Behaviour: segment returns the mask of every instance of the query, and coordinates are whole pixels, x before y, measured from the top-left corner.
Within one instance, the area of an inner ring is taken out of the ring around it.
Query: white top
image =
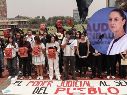
[[[125,35],[118,40],[119,41],[114,42],[114,43],[113,45],[114,38],[110,43],[107,51],[107,55],[113,55],[118,54],[126,50],[127,50],[127,34],[125,34]]]
[[[75,51],[74,47],[76,46],[77,48],[77,40],[75,39],[70,39],[69,42],[71,44],[67,45],[66,46],[64,49],[64,56],[75,56],[75,53],[74,55]],[[61,45],[67,44],[66,43],[67,38],[65,37],[64,37]]]
[[[12,48],[12,57],[13,59],[16,55],[16,52],[18,52],[18,45],[19,44],[15,43],[16,47],[15,49],[14,46],[9,43],[6,48]]]
[[[46,54],[48,54],[48,49],[49,47],[53,47],[56,46],[57,48],[57,57],[59,52],[60,54],[60,46],[58,42],[56,40],[55,43],[47,43],[46,46]]]
[[[27,41],[29,41],[32,46],[35,41],[34,38],[35,36],[34,35],[28,36],[27,34],[26,39],[27,37]]]

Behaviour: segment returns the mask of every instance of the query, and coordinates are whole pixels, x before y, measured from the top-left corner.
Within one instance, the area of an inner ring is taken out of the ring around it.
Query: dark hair
[[[9,41],[9,40],[11,37],[12,41],[12,45],[15,46],[15,41],[13,36],[10,36],[9,38],[8,36],[7,44],[11,43]]]
[[[79,34],[79,38],[81,38],[81,32],[79,31],[77,31],[75,37],[77,34],[78,32]]]
[[[86,33],[81,33],[81,35],[87,36]]]
[[[69,35],[73,35],[73,31],[72,30],[68,30],[66,33],[66,36],[68,34]]]
[[[47,42],[48,43],[52,42],[51,41],[51,38],[54,37],[56,42],[57,40],[57,36],[51,35],[53,34],[49,34],[46,36]]]
[[[19,43],[19,47],[22,47],[23,45],[23,39],[27,36],[21,36],[20,39]]]
[[[114,12],[118,12],[123,19],[124,20],[125,19],[125,21],[127,20],[126,19],[127,19],[125,14],[124,11],[118,8],[116,9],[114,9],[109,13]],[[125,22],[124,27],[123,25],[125,32],[126,30],[126,24],[127,22],[126,22]]]
[[[37,44],[41,44],[41,40],[40,40],[39,36],[35,36],[34,39]]]
[[[27,30],[28,31],[32,31],[29,27]]]

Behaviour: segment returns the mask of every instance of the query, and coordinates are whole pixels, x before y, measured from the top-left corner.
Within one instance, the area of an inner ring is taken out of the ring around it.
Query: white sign
[[[6,89],[2,90],[3,94],[12,94],[29,95],[92,95],[90,94],[99,95],[123,95],[127,94],[127,80],[76,80],[61,81],[39,80],[16,80],[16,81],[10,84]]]

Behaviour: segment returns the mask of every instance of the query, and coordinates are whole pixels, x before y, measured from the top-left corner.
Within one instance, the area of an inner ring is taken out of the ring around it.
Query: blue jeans
[[[11,59],[7,59],[7,63],[9,74],[9,76],[13,76],[14,77],[17,73],[17,57],[15,57]]]
[[[0,50],[0,75],[2,75],[2,69],[4,64],[3,63],[3,52],[1,48]]]

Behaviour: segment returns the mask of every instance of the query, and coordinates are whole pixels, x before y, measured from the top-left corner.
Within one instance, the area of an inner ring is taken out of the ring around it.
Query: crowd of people
[[[90,44],[86,33],[84,32],[76,31],[76,29],[74,29],[67,31],[64,30],[63,35],[64,35],[62,39],[61,38],[60,40],[58,35],[48,34],[48,32],[43,32],[43,34],[36,35],[36,34],[33,35],[31,30],[29,28],[26,35],[21,35],[21,33],[20,32],[16,32],[15,36],[9,36],[5,42],[1,37],[0,42],[0,75],[1,79],[3,77],[2,73],[4,70],[2,67],[6,66],[3,63],[3,59],[6,60],[7,65],[6,68],[8,70],[9,74],[9,79],[15,77],[20,79],[24,79],[28,76],[28,79],[32,79],[32,73],[34,73],[36,77],[36,79],[44,79],[43,77],[44,73],[50,74],[49,75],[49,79],[52,80],[55,74],[55,76],[57,80],[66,80],[70,79],[69,75],[71,75],[73,80],[77,80],[77,76],[84,77],[89,77],[92,79],[97,77],[101,79],[105,77],[103,73],[107,72],[107,77],[109,80],[111,75],[111,78],[115,79],[115,76],[118,74],[120,78],[126,78],[126,67],[125,65],[121,65],[121,58],[126,57],[127,53],[126,52],[121,55],[122,54],[113,55],[106,55],[102,54],[93,48]],[[91,68],[92,74],[86,72],[90,70]],[[111,65],[111,68],[108,66]],[[119,65],[116,64],[119,63]],[[118,69],[116,68],[119,67]]]
[[[127,50],[124,51],[118,54],[110,55],[103,54],[98,51],[92,47],[87,36],[86,30],[82,31],[78,31],[73,27],[69,30],[64,29],[62,25],[61,20],[56,21],[56,28],[57,30],[55,34],[52,34],[48,32],[45,24],[41,24],[39,34],[33,33],[31,29],[28,29],[26,34],[20,31],[10,31],[11,35],[3,39],[1,37],[0,42],[0,78],[2,78],[4,74],[1,74],[5,71],[4,66],[8,70],[9,74],[8,78],[10,79],[13,78],[26,79],[26,76],[29,79],[33,79],[33,73],[36,78],[36,79],[41,80],[45,79],[43,74],[48,74],[50,80],[52,80],[56,77],[56,80],[68,80],[72,78],[72,80],[76,80],[78,76],[79,77],[90,77],[91,79],[95,78],[99,78],[101,79],[105,78],[110,79],[114,79],[117,77],[116,76],[122,79],[126,79],[126,65],[121,64],[121,59],[125,60],[126,58],[127,60]],[[114,14],[113,17],[110,14],[110,25],[114,25],[113,21],[115,21]],[[121,15],[118,15],[118,13],[115,9],[115,13],[114,11],[111,12],[116,14],[120,17],[121,21],[122,19]],[[117,31],[115,29],[111,27],[111,30]],[[126,24],[124,23],[125,24],[120,24],[122,25]]]

